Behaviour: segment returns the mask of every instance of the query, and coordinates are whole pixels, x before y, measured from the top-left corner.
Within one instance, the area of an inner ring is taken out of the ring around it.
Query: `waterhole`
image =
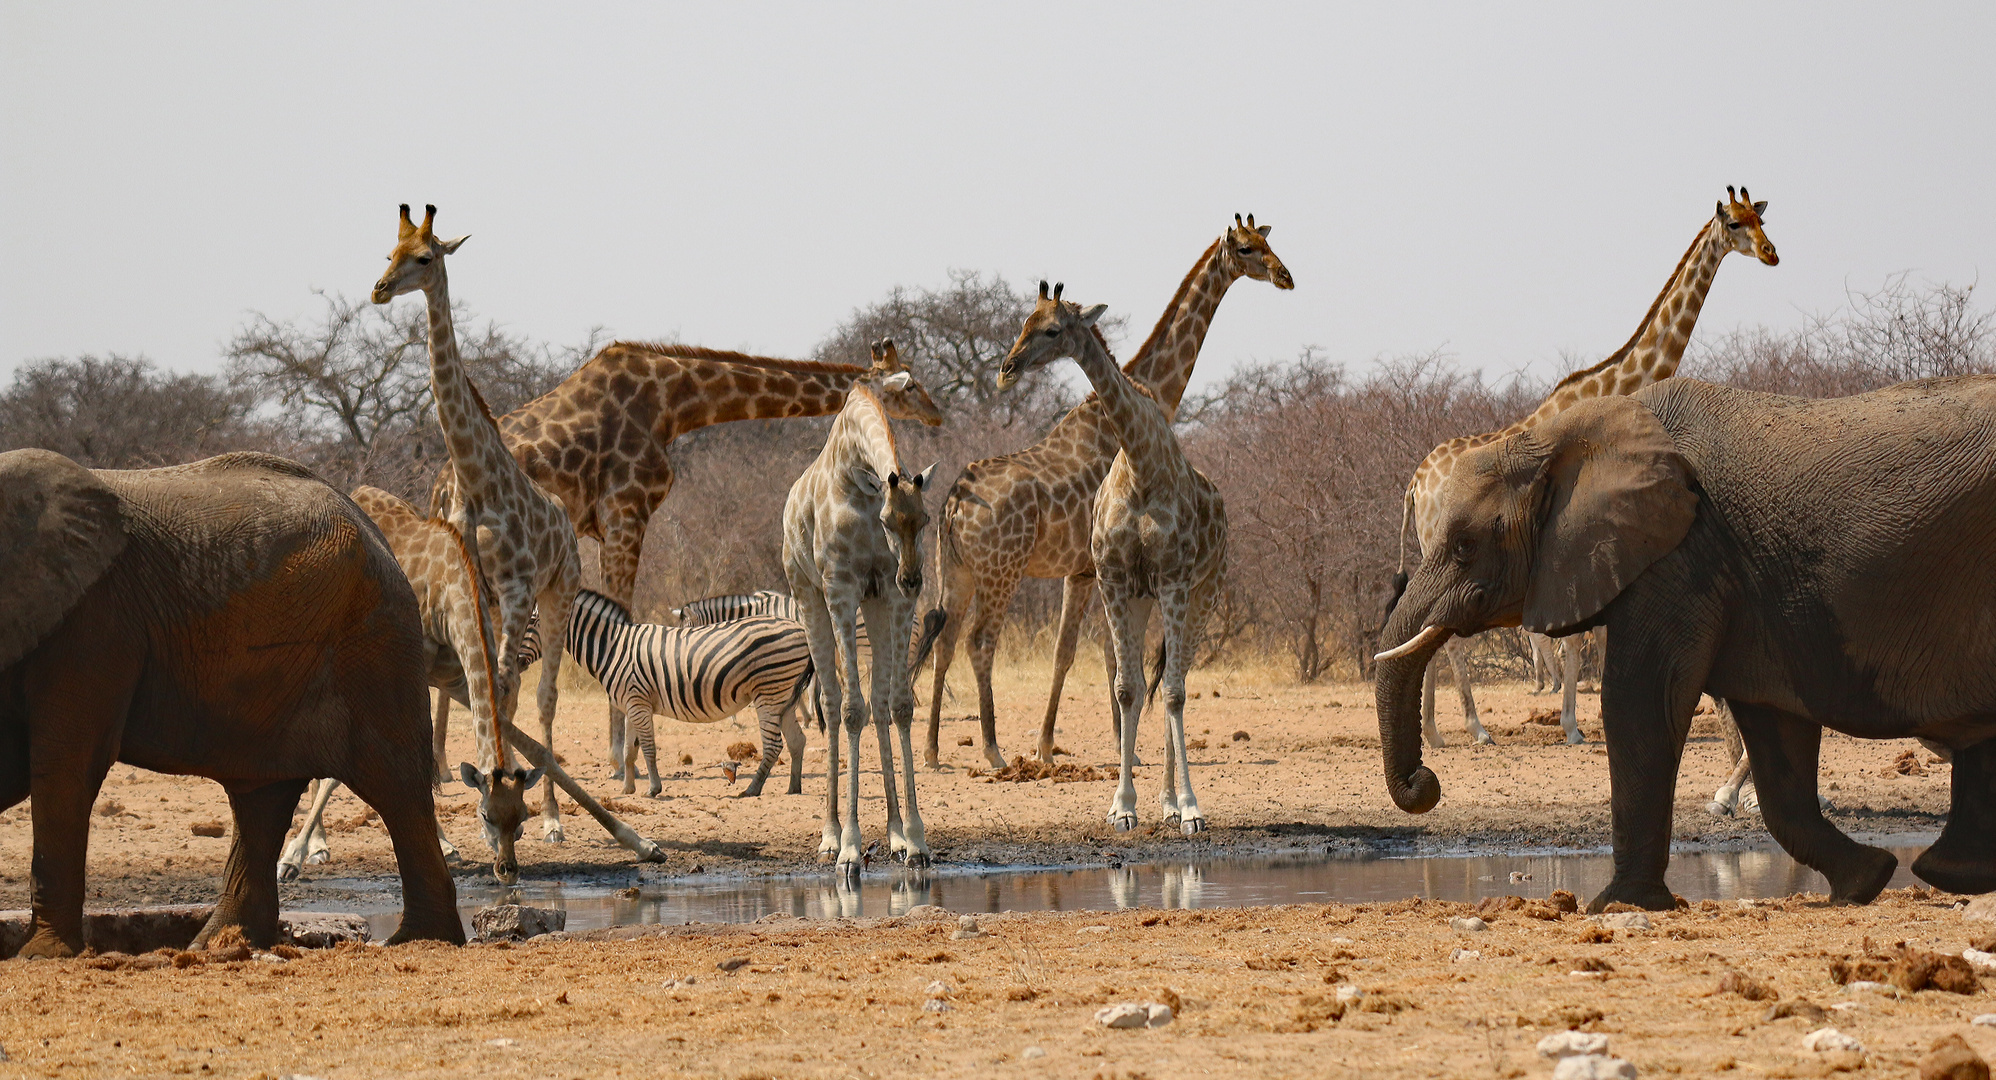
[[[1138,907],[1188,909],[1307,903],[1388,901],[1411,897],[1472,902],[1487,896],[1517,895],[1534,899],[1564,888],[1584,902],[1611,880],[1613,865],[1608,852],[1590,851],[1349,859],[1307,854],[1086,868],[940,867],[926,873],[874,866],[854,888],[840,886],[832,873],[765,878],[695,877],[641,889],[634,898],[607,886],[578,887],[528,880],[513,888],[460,884],[458,899],[465,918],[489,903],[515,903],[566,910],[569,932],[630,924],[741,923],[778,912],[813,919],[893,916],[930,903],[960,913],[1061,910],[1107,911]],[[1692,901],[1777,897],[1802,892],[1827,893],[1825,879],[1771,846],[1742,850],[1686,852],[1673,855],[1667,879],[1672,890]],[[1859,840],[1888,848],[1901,860],[1891,888],[1920,884],[1908,868],[1934,835],[1858,836]],[[380,910],[367,912],[378,938],[392,932],[397,916],[387,896]]]

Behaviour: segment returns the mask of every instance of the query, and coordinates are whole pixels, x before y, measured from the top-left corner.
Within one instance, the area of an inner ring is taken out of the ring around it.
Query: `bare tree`
[[[54,450],[92,468],[146,467],[184,462],[263,442],[249,419],[256,402],[252,392],[232,388],[219,378],[162,371],[146,358],[110,355],[30,361],[16,370],[10,386],[0,396],[0,450],[34,446]]]

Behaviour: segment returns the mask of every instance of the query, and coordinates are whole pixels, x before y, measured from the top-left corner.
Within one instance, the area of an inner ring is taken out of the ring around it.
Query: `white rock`
[[[1598,1055],[1575,1055],[1561,1059],[1552,1073],[1553,1080],[1636,1080],[1638,1074],[1633,1064],[1623,1059]]]
[[[1864,1003],[1859,1001],[1848,1001],[1830,1004],[1829,1008],[1836,1011],[1845,1012],[1852,1012],[1864,1008]]]
[[[1546,1036],[1537,1043],[1536,1051],[1542,1058],[1557,1059],[1579,1055],[1605,1055],[1608,1048],[1608,1035],[1569,1030]]]
[[[947,998],[953,995],[954,991],[949,984],[941,980],[934,980],[924,989],[927,996],[934,998]]]
[[[1123,1003],[1099,1009],[1095,1016],[1096,1021],[1106,1027],[1113,1028],[1137,1028],[1147,1026],[1149,1019],[1149,1011],[1146,1005],[1133,1003]]]
[[[1899,989],[1894,985],[1875,981],[1859,980],[1846,984],[1845,992],[1867,992],[1884,994],[1895,997],[1899,995]]]
[[[1021,1060],[1038,1060],[1046,1057],[1047,1053],[1044,1049],[1038,1046],[1029,1046],[1022,1051],[1020,1055]]]
[[[1972,1019],[1971,1024],[1975,1026],[1996,1027],[1996,1013],[1978,1015]]]
[[[958,918],[959,928],[952,934],[953,939],[962,940],[979,938],[987,935],[980,928],[974,915],[965,914]]]
[[[1335,936],[1329,939],[1329,942],[1335,944],[1355,944],[1355,940],[1348,937],[1339,936]]]
[[[1336,1000],[1342,1003],[1347,1003],[1365,996],[1363,991],[1355,985],[1345,984],[1338,987],[1336,991]]]
[[[1965,948],[1962,952],[1962,958],[1978,968],[1991,969],[1996,969],[1996,953],[1985,952],[1970,948]]]
[[[1170,1024],[1174,1018],[1173,1011],[1169,1005],[1161,1003],[1146,1003],[1147,1018],[1146,1027],[1157,1028]]]
[[[1804,1049],[1814,1052],[1823,1053],[1838,1051],[1852,1051],[1863,1053],[1866,1049],[1860,1041],[1831,1027],[1824,1027],[1803,1036],[1801,1042]]]
[[[1083,933],[1106,933],[1112,928],[1105,925],[1093,925],[1078,928],[1076,932]]]
[[[1451,961],[1456,963],[1479,960],[1482,958],[1480,951],[1458,948],[1451,953]]]
[[[1449,921],[1449,925],[1452,930],[1462,932],[1483,932],[1488,930],[1488,925],[1481,917],[1471,916],[1467,917],[1452,917]]]
[[[1590,917],[1605,929],[1637,930],[1652,930],[1652,924],[1647,913],[1638,911],[1608,913]]]
[[[935,904],[922,904],[913,906],[905,913],[905,917],[917,919],[930,918],[944,918],[953,914],[947,909]]]
[[[1975,898],[1969,901],[1963,912],[1964,919],[1976,921],[1996,922],[1996,894],[1987,894]]]
[[[939,998],[932,997],[925,1001],[923,1008],[923,1012],[939,1014],[953,1011],[953,1007],[950,1003]]]
[[[487,1045],[495,1047],[510,1047],[515,1045],[515,1040],[510,1038],[501,1037],[492,1039],[487,1041]]]

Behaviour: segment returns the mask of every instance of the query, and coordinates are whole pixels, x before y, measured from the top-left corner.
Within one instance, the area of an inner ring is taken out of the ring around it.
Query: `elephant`
[[[1897,870],[1892,853],[1852,841],[1823,818],[1817,799],[1818,752],[1824,727],[1858,738],[1927,738],[1953,752],[1951,808],[1943,832],[1911,867],[1924,881],[1957,894],[1996,890],[1996,521],[1996,375],[1914,381],[1843,399],[1802,399],[1754,393],[1678,377],[1627,396],[1587,400],[1533,428],[1473,451],[1444,489],[1445,540],[1427,555],[1381,635],[1375,689],[1388,791],[1401,810],[1424,813],[1440,798],[1439,780],[1421,761],[1419,694],[1425,665],[1448,638],[1509,625],[1562,637],[1600,625],[1609,628],[1601,701],[1609,767],[1614,875],[1589,910],[1620,902],[1658,910],[1674,905],[1665,883],[1677,772],[1699,693],[1728,702],[1744,740],[1765,823],[1780,846],[1828,879],[1833,902],[1868,903]]]
[[[54,452],[29,449],[0,454],[0,810],[32,797],[32,931],[21,957],[67,957],[82,950],[85,862],[92,806],[112,762],[217,780],[227,791],[234,822],[220,899],[194,946],[235,925],[254,946],[269,947],[279,938],[276,855],[309,778],[336,776],[375,808],[390,834],[401,875],[405,910],[392,942],[427,938],[463,944],[453,882],[436,839],[423,642],[415,596],[378,529],[354,503],[299,464],[260,453],[232,453],[180,466],[130,471],[89,470]]]

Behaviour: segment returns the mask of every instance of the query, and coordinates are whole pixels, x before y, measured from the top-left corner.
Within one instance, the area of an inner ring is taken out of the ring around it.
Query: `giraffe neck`
[[[434,285],[425,289],[428,313],[428,344],[432,387],[446,444],[457,479],[455,496],[465,504],[478,500],[504,459],[510,460],[486,404],[463,367],[455,336],[446,273],[439,265]],[[463,528],[462,512],[453,512],[453,518]]]
[[[1090,328],[1083,336],[1074,357],[1095,388],[1107,420],[1139,478],[1147,480],[1156,477],[1166,465],[1164,446],[1172,442],[1168,419],[1159,404],[1138,390],[1125,373],[1117,367],[1098,334]]]
[[[1152,389],[1166,408],[1174,411],[1182,399],[1216,310],[1232,283],[1242,276],[1226,256],[1223,237],[1215,240],[1188,274],[1152,332],[1123,371]]]
[[[899,471],[898,449],[884,409],[870,389],[861,386],[854,389],[838,415],[827,441],[827,454],[832,462],[842,464],[865,463],[883,484],[889,474]]]
[[[1534,426],[1586,398],[1629,394],[1674,375],[1684,353],[1720,263],[1731,248],[1717,220],[1707,221],[1628,342],[1603,362],[1565,377],[1541,406],[1530,415],[1492,439]]]

